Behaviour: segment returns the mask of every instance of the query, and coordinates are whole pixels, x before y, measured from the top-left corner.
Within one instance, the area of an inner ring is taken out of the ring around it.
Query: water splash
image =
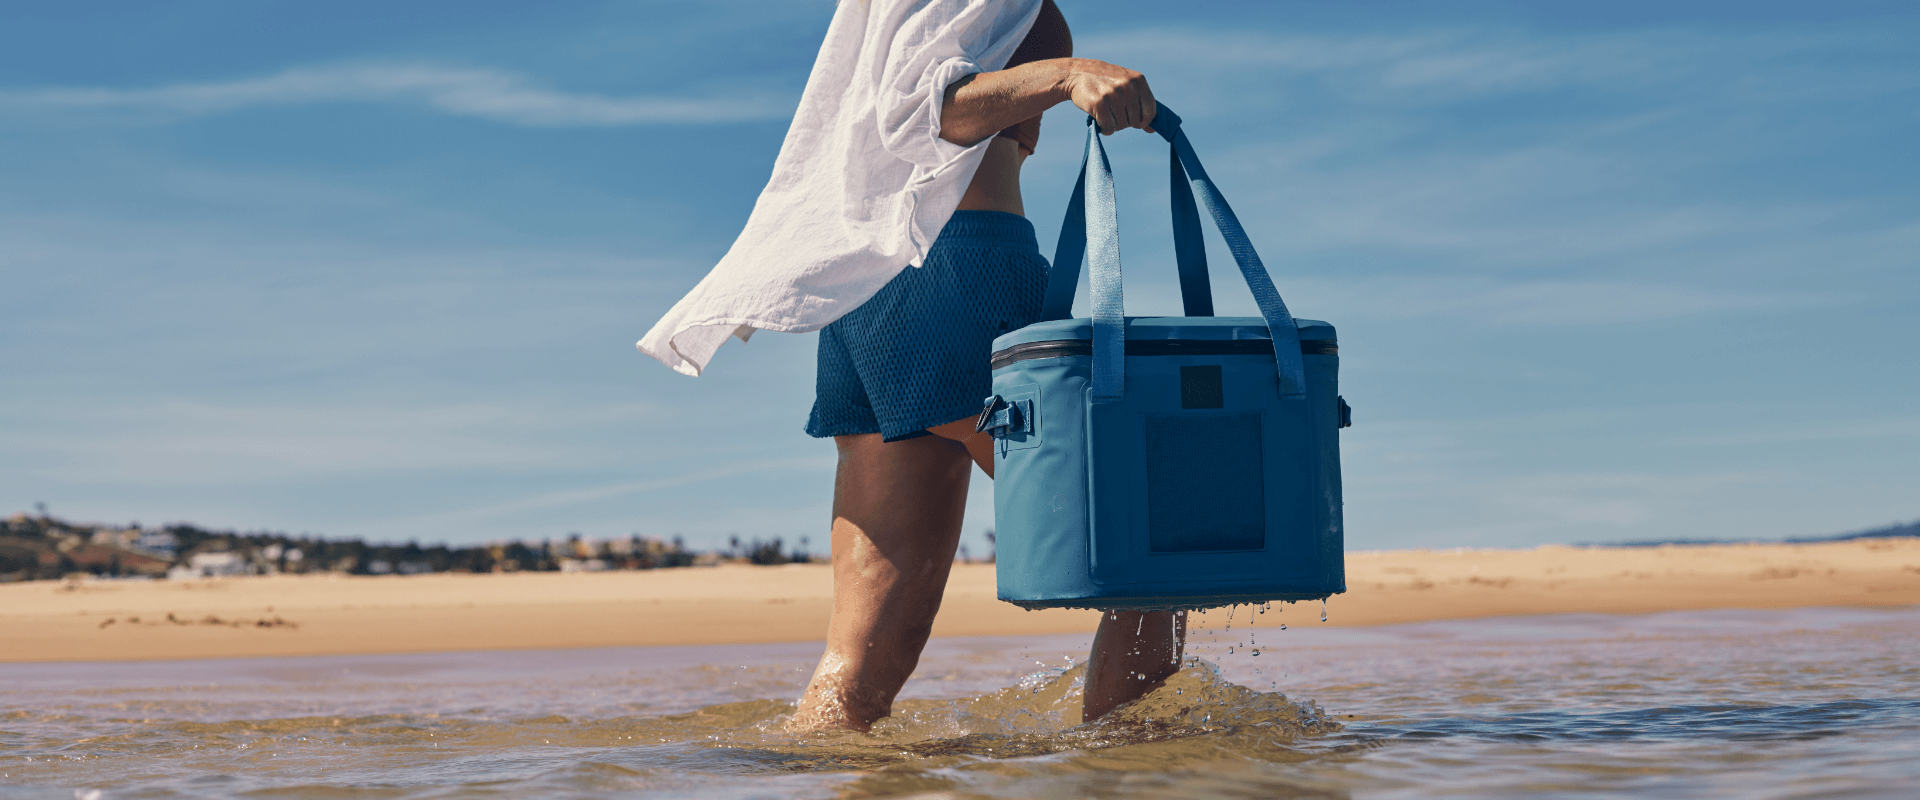
[[[1181,669],[1150,693],[1090,723],[1079,720],[1085,665],[1059,672],[1032,674],[1013,687],[982,696],[945,701],[904,701],[868,734],[825,734],[805,747],[825,748],[837,760],[885,759],[893,763],[934,756],[1013,757],[1138,745],[1258,729],[1252,736],[1259,748],[1339,731],[1341,726],[1312,702],[1295,702],[1278,692],[1261,692],[1224,680],[1216,664],[1190,657]],[[1240,743],[1220,740],[1208,747],[1234,750]]]
[[[1296,702],[1279,692],[1261,692],[1223,679],[1218,664],[1191,657],[1182,670],[1170,677],[1160,689],[1119,708],[1095,724],[1113,727],[1150,726],[1165,731],[1193,735],[1243,726],[1258,726],[1290,738],[1328,734],[1342,727],[1311,701]]]

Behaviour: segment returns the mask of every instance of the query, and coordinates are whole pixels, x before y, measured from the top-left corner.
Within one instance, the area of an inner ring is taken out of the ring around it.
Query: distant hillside
[[[1877,528],[1851,533],[1814,537],[1791,537],[1783,540],[1790,543],[1837,541],[1874,538],[1905,537],[1920,537],[1920,520],[1902,524],[1898,523],[1882,528]]]
[[[804,537],[798,547],[788,550],[780,539],[741,541],[735,537],[726,551],[700,553],[687,550],[679,536],[670,539],[636,536],[590,541],[576,534],[563,538],[468,546],[371,544],[355,539],[329,539],[272,532],[215,531],[188,524],[172,524],[156,528],[76,523],[45,515],[33,516],[22,513],[0,521],[0,582],[60,578],[75,575],[178,578],[320,572],[370,575],[445,572],[582,571],[670,568],[733,561],[768,564],[810,561]]]
[[[1607,547],[1643,547],[1663,545],[1689,545],[1767,543],[1817,543],[1879,538],[1906,537],[1920,537],[1920,519],[1906,523],[1895,523],[1889,526],[1847,533],[1826,535],[1789,537],[1782,539],[1725,539],[1691,538],[1631,540],[1614,542],[1576,543],[1582,546]]]
[[[383,544],[266,532],[215,531],[184,523],[152,528],[75,523],[45,515],[18,514],[0,521],[0,582],[92,575],[103,577],[198,577],[323,572],[370,575],[446,572],[586,571],[668,568],[725,562],[776,564],[811,561],[805,537],[790,551],[781,540],[732,540],[725,550],[698,553],[687,550],[678,536],[669,540],[642,536],[589,541],[576,534],[560,539],[508,542],[464,547]],[[1916,521],[1849,533],[1770,540],[1748,539],[1657,539],[1575,544],[1583,546],[1614,547],[1762,542],[1809,543],[1892,537],[1920,537],[1920,519]]]

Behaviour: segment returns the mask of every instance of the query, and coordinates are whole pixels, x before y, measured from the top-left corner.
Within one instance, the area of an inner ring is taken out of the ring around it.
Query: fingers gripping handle
[[[1064,319],[1069,315],[1083,255],[1089,264],[1093,304],[1094,342],[1093,393],[1096,398],[1118,398],[1124,388],[1124,317],[1117,216],[1111,170],[1094,120],[1088,119],[1089,132],[1081,171],[1063,223],[1041,319]],[[1238,220],[1199,161],[1181,127],[1181,118],[1160,104],[1154,123],[1155,130],[1171,144],[1176,245],[1185,305],[1191,317],[1197,309],[1211,313],[1210,289],[1205,278],[1204,247],[1192,199],[1195,191],[1222,234],[1268,326],[1274,345],[1280,395],[1284,399],[1304,399],[1306,383],[1296,324]]]

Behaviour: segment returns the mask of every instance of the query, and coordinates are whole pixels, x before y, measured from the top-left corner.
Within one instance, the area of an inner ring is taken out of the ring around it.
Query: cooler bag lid
[[[1123,322],[1127,356],[1159,355],[1273,355],[1272,340],[1266,320],[1260,317],[1129,317]],[[996,369],[1030,359],[1092,354],[1094,323],[1090,318],[1045,320],[999,336],[993,342],[992,368]],[[1334,327],[1324,321],[1294,319],[1304,355],[1337,355],[1337,339]]]

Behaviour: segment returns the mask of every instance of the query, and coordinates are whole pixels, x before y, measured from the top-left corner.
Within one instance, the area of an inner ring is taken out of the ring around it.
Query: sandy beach
[[[762,567],[739,565],[647,571],[590,573],[441,574],[400,577],[284,576],[182,581],[35,582],[0,585],[0,662],[135,660],[506,649],[809,641],[823,638],[831,606],[831,568],[823,564]],[[1823,543],[1497,550],[1350,552],[1347,592],[1328,601],[1328,622],[1319,622],[1320,604],[1298,604],[1258,617],[1259,624],[1361,626],[1437,619],[1580,612],[1632,614],[1669,610],[1814,606],[1895,606],[1920,604],[1920,538]],[[934,635],[953,636],[1091,632],[1097,612],[1070,610],[1028,612],[996,600],[992,564],[961,564],[956,567]],[[1225,612],[1215,611],[1196,622],[1203,627],[1224,625]]]

